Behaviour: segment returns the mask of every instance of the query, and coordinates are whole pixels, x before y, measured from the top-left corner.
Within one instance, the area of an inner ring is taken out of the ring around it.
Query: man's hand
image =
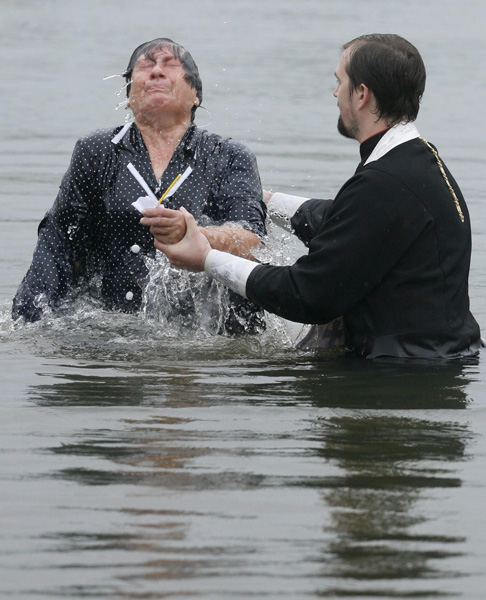
[[[186,232],[183,238],[180,242],[173,244],[166,244],[159,242],[156,237],[154,244],[155,248],[166,254],[171,264],[176,267],[192,271],[203,271],[206,257],[211,248],[207,239],[200,231],[193,216],[184,208],[180,208],[180,211],[172,211],[175,212],[180,212],[184,220]],[[159,209],[147,209],[150,211]]]
[[[217,226],[199,227],[199,230],[207,239],[212,248],[254,260],[250,251],[260,244],[260,238],[252,232],[238,225],[232,224],[226,224]],[[165,246],[176,244],[182,240],[186,232],[186,220],[181,210],[173,210],[160,206],[153,208],[148,208],[143,211],[143,217],[140,221],[141,225],[150,226],[150,232],[155,238],[154,246],[159,249],[158,243]]]
[[[178,210],[174,210],[161,206],[154,207],[143,210],[143,217],[140,222],[143,225],[150,227],[150,232],[158,243],[167,245],[170,244],[176,244],[182,240],[186,232],[186,222],[182,213]]]

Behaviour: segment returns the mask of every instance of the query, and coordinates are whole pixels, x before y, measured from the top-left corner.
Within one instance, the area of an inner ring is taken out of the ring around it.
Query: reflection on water
[[[352,357],[346,357],[338,361],[324,361],[314,367],[315,371],[310,379],[302,374],[304,394],[312,399],[318,406],[352,408],[411,409],[440,409],[449,408],[453,409],[466,408],[468,399],[465,391],[470,380],[464,372],[478,364],[477,358],[464,362],[437,362],[419,361],[415,364],[398,362],[379,362],[365,361]]]
[[[33,385],[28,394],[34,406],[69,413],[75,421],[62,442],[47,443],[43,451],[51,468],[35,475],[47,485],[73,486],[79,499],[63,509],[72,515],[42,534],[51,569],[76,569],[83,583],[48,589],[53,596],[157,598],[199,594],[205,597],[228,597],[236,590],[245,598],[255,591],[262,597],[448,597],[448,591],[438,580],[465,575],[448,571],[450,558],[461,556],[466,538],[435,523],[443,507],[434,501],[435,491],[461,488],[460,464],[468,458],[467,448],[473,437],[470,427],[456,418],[467,407],[470,370],[457,364],[430,367],[380,364],[314,355],[287,356],[263,363],[249,354],[220,361],[209,351],[196,353],[190,363],[166,354],[159,367],[151,363],[129,375],[116,364],[96,374],[96,364],[56,375],[54,381]],[[81,573],[96,568],[102,573],[103,585],[88,581]],[[291,517],[285,506],[303,507]]]
[[[461,485],[454,462],[464,460],[466,443],[472,437],[467,427],[454,422],[434,421],[383,415],[379,417],[369,416],[362,418],[349,416],[331,419],[322,425],[325,442],[320,453],[324,459],[336,461],[346,474],[335,481],[330,490],[323,492],[323,499],[331,511],[331,530],[336,534],[326,553],[324,573],[349,580],[364,580],[370,583],[369,595],[382,595],[379,589],[373,589],[373,580],[428,579],[438,576],[443,569],[439,561],[460,554],[463,549],[456,544],[464,543],[465,537],[435,531],[424,533],[432,516],[417,510],[422,495],[435,488],[455,488]],[[386,593],[391,597],[395,595],[391,587]]]
[[[477,126],[485,109],[483,3],[408,1],[406,11],[379,0],[365,3],[313,0],[248,3],[186,0],[169,4],[150,0],[116,3],[66,1],[61,3],[9,2],[3,21],[5,115],[1,234],[0,362],[2,369],[0,455],[0,596],[9,600],[154,598],[300,600],[306,598],[452,598],[483,600],[484,576],[485,369],[481,363],[397,365],[295,351],[293,344],[300,331],[273,319],[264,334],[237,339],[170,323],[161,304],[173,291],[160,289],[164,274],[155,264],[142,316],[105,313],[95,303],[79,297],[62,315],[20,329],[10,321],[11,299],[31,260],[37,224],[53,201],[76,139],[94,128],[122,124],[123,116],[112,108],[119,83],[101,78],[124,67],[129,50],[145,39],[174,32],[196,55],[205,87],[205,101],[214,118],[209,130],[243,141],[256,152],[264,186],[307,196],[333,197],[359,161],[357,146],[337,136],[333,73],[342,43],[367,31],[398,31],[418,45],[427,63],[429,79],[417,127],[439,147],[468,200],[474,229],[471,292],[474,313],[481,324],[486,308],[484,292],[485,148]],[[288,265],[303,251],[294,238],[272,226],[262,259]],[[467,111],[461,111],[464,91],[472,86]]]

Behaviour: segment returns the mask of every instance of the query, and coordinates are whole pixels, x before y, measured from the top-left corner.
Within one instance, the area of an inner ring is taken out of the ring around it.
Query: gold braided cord
[[[435,157],[440,170],[442,174],[448,188],[453,198],[458,213],[460,218],[461,222],[464,222],[464,216],[458,199],[449,181],[438,154],[434,147],[427,141],[423,137],[418,138],[431,150]]]

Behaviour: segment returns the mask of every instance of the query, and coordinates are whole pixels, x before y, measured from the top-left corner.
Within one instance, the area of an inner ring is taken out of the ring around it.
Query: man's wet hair
[[[376,113],[377,119],[385,118],[389,125],[399,122],[410,122],[415,120],[418,114],[420,102],[425,89],[426,75],[426,69],[420,54],[414,45],[396,34],[367,34],[354,39],[344,45],[341,50],[350,49],[348,62],[345,66],[349,79],[350,93],[356,90],[360,84],[366,85],[374,94],[377,105]]]
[[[196,94],[199,101],[200,106],[202,102],[202,84],[197,65],[189,52],[181,45],[168,38],[157,38],[139,45],[133,52],[126,69],[123,74],[127,83],[126,92],[128,97],[130,93],[131,85],[130,83],[133,70],[140,56],[144,55],[149,59],[153,58],[155,52],[165,49],[169,49],[174,56],[181,61],[185,74],[185,78],[191,87],[196,90]],[[194,120],[196,110],[198,106],[194,105],[191,112],[191,119]]]

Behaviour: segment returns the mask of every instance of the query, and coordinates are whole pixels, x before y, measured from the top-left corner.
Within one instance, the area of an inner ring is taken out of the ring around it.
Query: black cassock
[[[463,222],[434,155],[424,142],[417,138],[395,147],[378,160],[364,165],[383,133],[363,142],[360,148],[362,160],[354,176],[345,183],[334,200],[308,200],[298,209],[291,222],[295,232],[309,248],[309,253],[290,267],[257,266],[250,274],[246,288],[247,296],[267,310],[294,321],[313,324],[323,324],[343,315],[346,346],[359,355],[370,357],[388,356],[399,357],[454,358],[476,353],[481,344],[479,327],[469,309],[468,282],[471,251],[471,230],[467,207],[459,188],[445,166],[446,174],[455,191],[464,218]]]

